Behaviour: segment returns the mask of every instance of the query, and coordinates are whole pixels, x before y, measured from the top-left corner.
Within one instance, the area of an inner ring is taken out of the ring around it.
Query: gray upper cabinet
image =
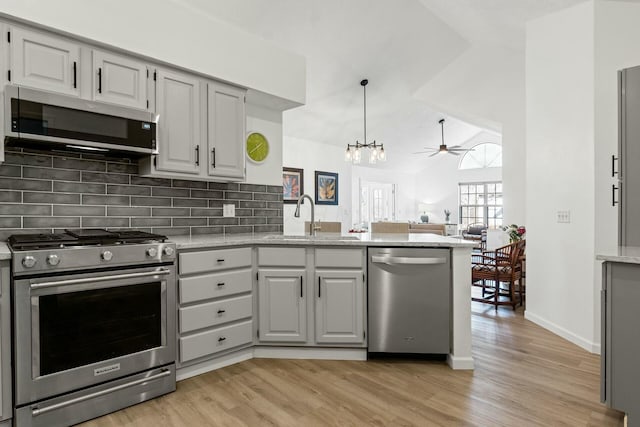
[[[221,84],[209,82],[208,87],[207,129],[209,153],[208,172],[209,176],[215,176],[235,178],[244,178],[244,150],[245,116],[244,90]]]
[[[148,76],[148,68],[146,63],[98,50],[92,50],[93,69],[92,88],[93,99],[99,101],[145,110],[148,110],[147,82]]]
[[[201,116],[200,95],[200,80],[190,75],[164,69],[158,69],[156,85],[156,111],[159,115],[158,134],[158,147],[159,153],[157,157],[156,170],[194,175],[200,174],[201,168],[201,143],[202,135],[200,125]]]
[[[316,312],[316,343],[329,343],[358,344],[364,342],[364,282],[363,271],[316,271],[316,302],[315,306]]]
[[[68,41],[60,37],[56,37],[18,27],[11,27],[10,32],[10,62],[11,82],[17,84],[50,91],[76,96],[80,96],[79,84],[80,72],[80,45]]]
[[[292,269],[280,270],[259,270],[258,294],[259,326],[259,341],[264,342],[294,342],[303,343],[307,341],[307,301],[303,281],[307,271],[303,269]]]

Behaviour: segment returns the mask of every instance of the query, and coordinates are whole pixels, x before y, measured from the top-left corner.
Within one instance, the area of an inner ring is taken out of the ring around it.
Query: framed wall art
[[[329,172],[315,171],[315,203],[318,205],[338,205],[338,174]]]
[[[303,169],[283,167],[283,176],[282,180],[283,190],[283,203],[295,204],[300,196],[304,194],[304,173]]]

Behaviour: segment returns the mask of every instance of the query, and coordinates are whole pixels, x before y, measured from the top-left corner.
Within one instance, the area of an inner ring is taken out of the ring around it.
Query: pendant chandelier
[[[375,140],[371,143],[367,143],[367,138],[366,134],[367,130],[366,123],[366,86],[369,80],[365,79],[360,82],[360,83],[363,88],[364,98],[364,138],[362,143],[356,140],[355,144],[347,144],[347,148],[345,154],[345,161],[355,164],[361,163],[363,150],[367,150],[369,164],[374,164],[378,162],[382,162],[386,161],[386,154],[384,150],[383,144],[376,144]]]

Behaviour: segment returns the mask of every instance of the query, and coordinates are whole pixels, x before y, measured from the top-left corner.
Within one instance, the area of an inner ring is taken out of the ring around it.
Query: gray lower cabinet
[[[629,426],[640,426],[640,395],[638,391],[640,380],[640,310],[640,265],[611,262],[605,262],[603,270],[603,286],[601,298],[602,332],[601,340],[602,344],[601,360],[602,364],[601,377],[602,388],[601,393],[601,399],[610,407],[627,413]]]
[[[307,297],[304,287],[304,279],[307,271],[303,269],[260,269],[258,276],[258,282],[259,302],[258,306],[259,314],[259,341],[264,342],[290,342],[303,343],[307,341]]]
[[[10,292],[10,267],[8,261],[0,261],[0,425],[9,424],[12,413],[11,369],[11,337]]]
[[[179,367],[201,362],[253,344],[253,302],[252,247],[181,252],[178,257],[179,280],[178,285],[178,347],[179,351],[178,360]]]
[[[364,332],[364,304],[365,296],[364,275],[362,270],[351,271],[321,270],[316,270],[317,293],[315,307],[316,343],[337,344],[341,343],[356,344],[363,343],[365,339]]]

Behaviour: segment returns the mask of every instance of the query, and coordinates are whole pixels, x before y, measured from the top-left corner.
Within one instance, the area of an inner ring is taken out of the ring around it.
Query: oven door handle
[[[29,285],[32,290],[44,289],[52,287],[82,284],[100,281],[107,281],[120,280],[134,278],[140,278],[161,275],[166,275],[171,274],[171,270],[165,269],[160,269],[156,271],[136,273],[121,274],[117,275],[103,276],[96,276],[84,278],[72,279],[50,282],[33,283]]]
[[[32,416],[36,417],[36,416],[44,414],[48,412],[69,406],[81,402],[99,397],[124,389],[162,378],[171,375],[171,370],[165,369],[160,373],[116,386],[100,391],[76,398],[64,401],[48,406],[32,409]]]

